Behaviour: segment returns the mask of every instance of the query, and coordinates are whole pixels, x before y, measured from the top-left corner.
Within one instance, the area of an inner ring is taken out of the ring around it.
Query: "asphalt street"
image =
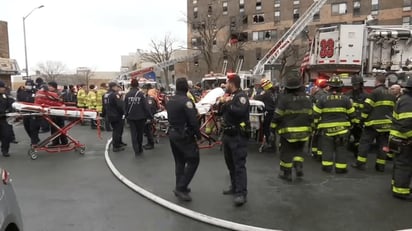
[[[110,157],[120,172],[132,181],[159,196],[184,207],[215,217],[245,224],[273,229],[292,230],[392,230],[412,228],[412,204],[392,198],[390,192],[390,168],[384,173],[376,173],[371,162],[368,169],[364,172],[352,170],[346,175],[327,174],[322,172],[318,163],[307,156],[304,169],[305,173],[303,180],[295,180],[291,183],[286,183],[277,178],[279,161],[276,153],[257,153],[258,146],[252,142],[249,146],[248,167],[248,203],[239,208],[234,207],[230,196],[225,196],[220,193],[228,184],[229,180],[222,153],[218,148],[202,150],[200,165],[191,185],[193,201],[189,203],[179,202],[172,193],[174,185],[174,164],[167,138],[162,138],[154,150],[145,151],[143,156],[135,158],[132,151],[128,129],[126,127],[123,140],[129,144],[125,152],[117,153],[110,153]],[[104,159],[104,150],[106,141],[110,134],[102,131],[102,139],[97,138],[96,130],[92,130],[87,126],[77,126],[69,132],[88,146],[84,157],[76,152],[59,153],[55,154],[40,152],[37,160],[31,160],[27,154],[29,143],[23,127],[19,126],[14,129],[20,143],[12,145],[9,158],[0,157],[1,166],[10,171],[21,209],[26,230],[43,231],[60,230],[148,230],[222,230],[222,229],[198,222],[168,210],[142,197],[118,181],[108,168]]]

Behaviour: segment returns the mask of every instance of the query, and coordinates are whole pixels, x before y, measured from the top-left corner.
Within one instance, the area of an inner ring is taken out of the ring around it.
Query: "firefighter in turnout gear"
[[[271,127],[276,129],[280,137],[280,169],[281,173],[279,175],[280,178],[288,181],[292,181],[292,168],[295,168],[297,177],[302,177],[303,175],[304,146],[306,141],[308,141],[311,135],[312,127],[312,103],[309,97],[305,95],[304,90],[301,85],[301,80],[296,76],[292,76],[287,78],[285,86],[285,94],[279,96],[278,105],[277,104]]]
[[[412,78],[409,78],[406,84],[404,94],[397,102],[393,114],[393,124],[390,131],[390,140],[389,145],[396,153],[394,161],[392,189],[393,196],[398,198],[412,201],[412,196],[410,186],[412,174],[412,98]]]
[[[89,87],[89,91],[86,98],[86,105],[89,110],[95,110],[96,108],[97,100],[95,86],[96,85],[92,84]],[[97,128],[97,124],[95,120],[91,120],[90,123],[91,123],[91,127],[92,129],[96,129]]]
[[[385,168],[386,158],[386,154],[382,148],[387,145],[389,132],[392,121],[386,117],[392,115],[396,100],[395,96],[391,94],[385,84],[386,77],[383,75],[377,75],[375,82],[375,89],[369,94],[365,100],[363,109],[361,115],[361,122],[363,122],[364,128],[360,140],[358,157],[356,162],[351,166],[360,170],[365,170],[365,167],[370,146],[375,139],[378,147],[375,167],[376,171],[383,172]]]
[[[358,75],[353,75],[351,78],[352,89],[345,94],[347,96],[350,98],[355,109],[356,117],[353,121],[352,127],[350,131],[348,146],[348,150],[352,151],[356,158],[358,153],[359,142],[362,132],[362,127],[360,123],[361,116],[361,112],[364,107],[364,101],[366,97],[366,94],[363,89],[363,85],[364,81],[362,77]],[[353,140],[351,141],[350,137],[353,137]]]
[[[276,150],[276,138],[272,139],[272,143],[270,140],[271,134],[271,130],[270,125],[274,115],[275,106],[276,102],[276,96],[275,89],[271,81],[267,79],[262,79],[261,82],[261,87],[262,87],[264,91],[259,95],[255,96],[254,100],[258,100],[263,102],[265,106],[265,114],[263,123],[262,128],[263,126],[263,133],[265,137],[266,141],[265,139],[266,144],[270,144],[270,147],[275,150]]]
[[[342,80],[337,76],[333,76],[328,80],[329,93],[318,100],[313,109],[315,116],[315,122],[320,135],[320,146],[323,152],[322,157],[322,170],[326,172],[331,172],[333,169],[333,165],[335,165],[335,173],[347,173],[347,163],[345,155],[342,149],[347,140],[352,119],[355,118],[355,110],[349,98],[341,93],[341,91],[343,84]]]
[[[316,104],[317,101],[324,96],[328,94],[328,88],[327,79],[323,77],[320,78],[315,81],[315,86],[317,86],[313,89],[312,96],[313,104]],[[316,130],[315,132],[312,136],[311,144],[312,157],[320,162],[322,158],[322,151],[319,147],[320,141],[319,143],[319,138],[320,136]]]
[[[247,189],[247,174],[246,169],[247,147],[248,140],[250,133],[249,109],[250,105],[247,94],[240,89],[240,84],[241,80],[239,76],[235,74],[229,74],[227,81],[227,91],[230,95],[221,97],[219,100],[220,104],[220,113],[222,114],[223,122],[222,126],[223,132],[223,147],[226,164],[229,172],[231,183],[230,187],[222,192],[227,195],[234,195],[234,199],[233,201],[236,206],[240,206],[246,203]]]
[[[85,85],[84,84],[80,84],[78,89],[77,96],[77,107],[80,108],[85,108],[87,107],[86,102],[87,104],[86,100],[87,96],[85,89],[84,90]]]

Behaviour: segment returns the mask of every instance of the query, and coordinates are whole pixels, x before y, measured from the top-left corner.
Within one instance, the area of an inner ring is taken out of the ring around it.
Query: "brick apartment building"
[[[282,35],[306,10],[312,4],[314,0],[188,0],[187,6],[188,38],[188,48],[194,48],[202,46],[201,33],[201,28],[213,18],[217,34],[213,42],[213,60],[212,71],[221,72],[224,59],[228,59],[228,51],[236,55],[235,59],[231,57],[228,63],[228,70],[235,70],[240,57],[244,59],[242,70],[251,70],[262,56],[268,51]],[[316,27],[330,26],[343,23],[352,24],[363,23],[369,14],[375,18],[375,24],[386,25],[410,25],[412,21],[412,0],[329,0],[315,16],[313,21],[307,28],[307,36],[303,34],[295,43],[296,52],[292,56],[298,66],[307,46],[308,37],[313,36]],[[208,71],[204,58],[200,58],[189,64],[189,76],[195,79],[199,79]]]
[[[0,80],[4,81],[5,82],[7,86],[11,86],[11,75],[17,74],[19,71],[16,60],[10,59],[9,48],[8,30],[8,26],[7,22],[3,21],[0,21]]]

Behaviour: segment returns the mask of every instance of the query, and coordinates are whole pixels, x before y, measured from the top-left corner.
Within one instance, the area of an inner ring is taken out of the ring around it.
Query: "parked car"
[[[12,181],[10,178],[10,174],[5,170],[0,168],[1,177],[0,188],[0,231],[23,231],[23,227],[21,213],[19,205],[18,205],[14,189],[12,185]]]

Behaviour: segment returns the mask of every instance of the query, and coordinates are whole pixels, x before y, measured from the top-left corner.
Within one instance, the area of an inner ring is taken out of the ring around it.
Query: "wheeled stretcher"
[[[93,110],[86,110],[81,108],[65,106],[60,107],[50,106],[45,106],[29,103],[15,102],[12,106],[16,112],[7,114],[8,117],[17,116],[40,116],[46,120],[51,126],[55,127],[57,131],[37,144],[32,146],[28,151],[30,158],[34,160],[38,158],[37,152],[41,151],[45,151],[49,153],[65,152],[75,150],[79,151],[80,154],[85,154],[86,146],[72,136],[68,134],[68,131],[85,119],[97,120],[99,129],[100,120],[97,112]],[[62,127],[60,127],[52,121],[52,117],[54,116],[68,117],[73,119],[69,123]],[[49,143],[60,135],[64,135],[68,138],[68,143],[64,145],[48,146]]]

